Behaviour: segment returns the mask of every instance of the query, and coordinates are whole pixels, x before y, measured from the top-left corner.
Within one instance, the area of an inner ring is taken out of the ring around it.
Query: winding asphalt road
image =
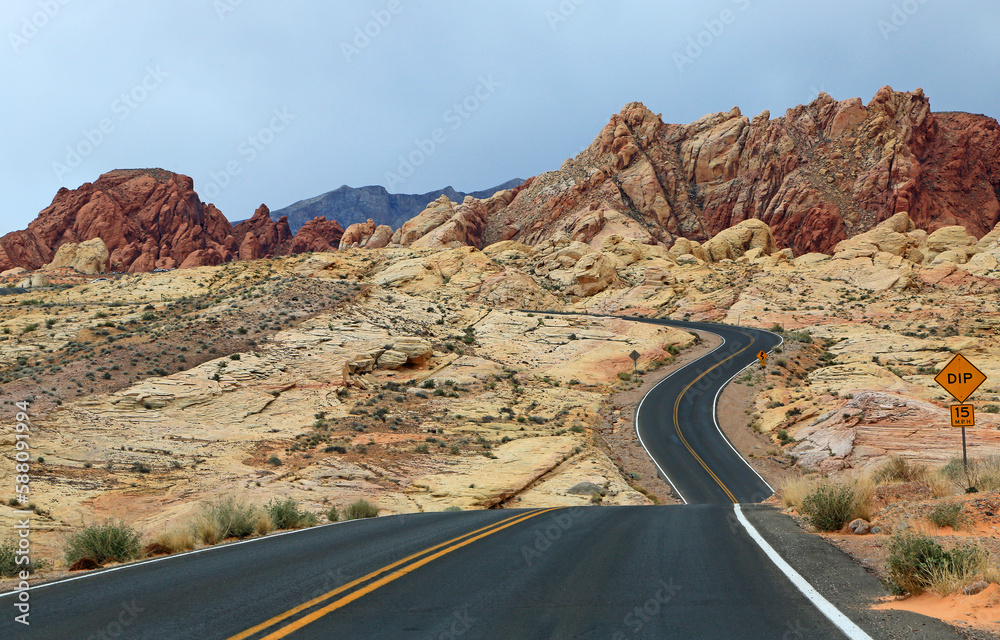
[[[728,382],[747,367],[759,367],[757,353],[769,353],[782,342],[781,337],[771,332],[748,328],[702,323],[677,322],[662,320],[643,320],[647,322],[714,333],[723,339],[723,343],[709,354],[685,366],[662,381],[643,399],[637,411],[636,425],[641,442],[681,499],[688,504],[722,504],[759,502],[772,495],[773,489],[738,455],[718,428],[715,414],[717,395]]]
[[[773,509],[732,503],[759,499],[771,491],[728,446],[715,426],[713,405],[717,391],[761,350],[777,344],[773,334],[717,325],[682,325],[721,334],[726,342],[712,354],[680,370],[655,388],[639,410],[639,433],[678,491],[691,505],[657,507],[590,507],[411,514],[328,525],[117,567],[31,588],[31,626],[14,623],[16,594],[0,594],[0,638],[43,640],[137,639],[160,640],[202,639],[243,640],[384,638],[388,639],[719,638],[829,639],[883,637],[930,638],[953,637],[945,626],[910,614],[871,613],[865,605],[879,589],[877,581],[824,542],[804,534]],[[795,567],[809,576],[811,585],[796,579]]]

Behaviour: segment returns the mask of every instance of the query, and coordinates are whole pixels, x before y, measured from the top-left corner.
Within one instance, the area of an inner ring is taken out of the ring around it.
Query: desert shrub
[[[927,517],[930,522],[939,527],[948,526],[956,530],[963,520],[964,516],[961,502],[947,502],[935,506],[930,512]]]
[[[954,456],[940,470],[942,474],[949,479],[957,481],[964,479],[965,471],[963,461],[960,456]],[[973,459],[969,465],[970,471],[972,471],[976,465],[977,460]]]
[[[331,506],[329,510],[325,514],[329,522],[336,522],[340,520],[340,515],[336,506]]]
[[[82,558],[91,558],[100,564],[111,561],[122,562],[131,560],[139,556],[141,548],[141,534],[123,522],[113,522],[109,520],[102,524],[89,526],[70,537],[64,550],[66,562],[71,565]]]
[[[13,577],[18,575],[23,567],[22,565],[17,565],[16,560],[16,543],[12,540],[7,540],[0,544],[0,577]]]
[[[626,371],[622,371],[617,374],[617,376],[620,380],[625,381],[630,381],[632,377],[631,373]]]
[[[991,456],[980,459],[970,459],[968,465],[968,472],[965,471],[963,460],[959,455],[951,459],[941,470],[941,473],[950,480],[965,487],[975,487],[981,491],[991,491],[1000,490],[1000,456]]]
[[[281,459],[276,455],[272,455],[268,458],[267,463],[273,466],[280,466],[282,463]]]
[[[893,536],[889,543],[887,563],[889,583],[898,594],[917,594],[927,590],[933,590],[944,596],[957,584],[966,581],[987,568],[988,556],[984,550],[974,545],[961,545],[947,551],[938,543],[926,535],[905,531]]]
[[[903,457],[899,455],[893,455],[875,471],[875,478],[878,483],[897,482],[913,482],[925,479],[927,475],[927,469],[921,465],[911,464]]]
[[[27,571],[33,573],[46,567],[51,563],[34,559],[26,564],[17,564],[16,560],[21,557],[16,554],[17,544],[13,538],[0,543],[0,578],[5,577],[17,577],[21,571]]]
[[[462,511],[461,507],[460,507],[456,505],[452,505],[444,509],[445,512],[458,512]]]
[[[16,546],[13,540],[7,540],[0,544],[0,577],[13,577],[18,575],[21,569],[16,563]]]
[[[343,520],[349,520],[376,517],[379,512],[378,507],[364,499],[359,499],[344,509],[343,514]]]
[[[194,522],[194,533],[196,537],[207,544],[214,544],[231,537],[242,539],[252,535],[260,529],[268,529],[266,522],[261,522],[262,511],[256,506],[230,497],[217,502],[207,504]]]
[[[801,330],[797,332],[791,332],[787,335],[790,339],[798,341],[802,343],[809,344],[813,341],[811,334],[808,330]]]
[[[273,499],[265,506],[265,510],[269,516],[275,529],[296,529],[316,525],[318,520],[315,514],[310,512],[299,510],[298,505],[294,499],[289,498],[284,500]]]
[[[801,510],[813,526],[824,531],[834,531],[838,530],[851,520],[855,511],[856,503],[855,492],[852,487],[842,484],[826,484],[818,487],[808,494],[802,503]]]

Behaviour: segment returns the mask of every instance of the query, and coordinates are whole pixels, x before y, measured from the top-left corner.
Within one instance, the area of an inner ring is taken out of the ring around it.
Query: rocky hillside
[[[158,169],[113,170],[74,190],[60,189],[53,201],[25,230],[8,233],[0,239],[0,272],[14,268],[35,269],[54,262],[61,247],[96,239],[103,240],[109,255],[103,270],[138,272],[221,264],[236,259],[247,260],[314,250],[337,249],[343,229],[334,221],[314,220],[293,235],[285,217],[274,222],[263,204],[252,218],[233,227],[215,205],[203,203],[195,191],[190,177]]]
[[[523,183],[524,179],[512,179],[498,186],[480,191],[468,193],[458,192],[450,186],[424,194],[390,194],[383,186],[370,186],[355,188],[344,185],[337,189],[309,199],[302,200],[272,213],[274,220],[287,215],[292,232],[296,232],[310,220],[322,216],[329,220],[336,220],[346,227],[371,219],[377,225],[386,225],[397,230],[403,223],[419,214],[429,203],[443,196],[454,202],[462,202],[467,195],[479,199],[485,199],[502,190],[515,188]]]
[[[1000,128],[994,118],[964,113],[933,113],[923,91],[898,92],[884,86],[866,106],[858,97],[838,102],[823,92],[812,103],[787,110],[785,116],[772,119],[767,110],[749,119],[737,109],[708,115],[689,125],[667,124],[640,103],[631,103],[611,120],[590,147],[555,171],[530,179],[509,204],[487,219],[481,245],[512,239],[532,246],[561,233],[588,243],[610,231],[641,241],[670,245],[679,237],[702,241],[744,220],[755,218],[768,223],[779,245],[801,254],[812,251],[829,252],[838,242],[868,230],[898,212],[907,211],[917,228],[932,231],[944,226],[960,225],[979,238],[1000,221]]]
[[[838,102],[826,94],[773,120],[766,111],[750,119],[737,109],[708,115],[689,125],[667,124],[640,103],[631,103],[614,116],[588,148],[555,171],[474,194],[461,194],[450,188],[422,195],[392,195],[380,187],[342,188],[272,213],[263,204],[252,218],[232,226],[213,205],[200,202],[190,178],[160,170],[113,171],[75,190],[64,189],[27,229],[0,237],[0,271],[18,267],[36,269],[51,262],[61,245],[102,238],[108,250],[111,270],[137,272],[159,268],[192,267],[311,251],[396,246],[437,249],[469,246],[481,248],[509,239],[531,247],[562,239],[581,242],[598,250],[609,236],[668,247],[674,255],[696,254],[702,243],[745,221],[757,220],[767,227],[777,246],[798,255],[814,252],[833,253],[839,243],[871,231],[897,214],[906,213],[909,228],[894,231],[935,233],[946,228],[954,238],[936,243],[953,250],[953,239],[973,245],[1000,221],[1000,127],[994,118],[964,113],[933,113],[923,91],[897,92],[884,86],[866,106],[858,97]],[[905,241],[921,252],[904,256],[918,264],[942,254],[918,235]],[[950,253],[943,259],[960,264],[976,251]]]

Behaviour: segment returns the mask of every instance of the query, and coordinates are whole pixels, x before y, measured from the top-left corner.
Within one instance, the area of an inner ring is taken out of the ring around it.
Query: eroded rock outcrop
[[[784,116],[772,119],[767,111],[748,119],[737,108],[708,115],[689,125],[667,124],[638,102],[624,106],[587,149],[555,171],[542,174],[515,191],[512,202],[489,215],[483,237],[484,244],[510,239],[534,245],[565,231],[570,220],[577,229],[576,240],[598,235],[611,210],[623,215],[652,240],[671,247],[680,238],[701,243],[744,220],[757,219],[769,226],[778,247],[790,247],[796,255],[812,252],[831,252],[839,242],[870,230],[899,212],[907,212],[915,227],[933,232],[943,227],[960,226],[979,239],[1000,221],[1000,127],[993,118],[965,113],[933,113],[923,91],[898,92],[884,86],[866,106],[858,97],[838,102],[823,92],[811,103],[787,110]]]
[[[735,226],[721,232],[704,244],[703,248],[710,261],[715,262],[725,259],[735,259],[741,257],[752,249],[758,249],[760,254],[769,255],[775,251],[775,243],[769,227],[763,221],[750,219],[739,223]]]
[[[344,231],[336,220],[327,221],[325,217],[321,216],[310,220],[303,226],[295,236],[291,243],[290,252],[294,254],[312,251],[333,251],[338,248]]]
[[[250,260],[289,253],[293,237],[286,217],[282,217],[277,221],[271,220],[269,208],[262,203],[255,212],[252,218],[239,223],[233,229],[233,235],[238,247],[238,257],[242,260]]]

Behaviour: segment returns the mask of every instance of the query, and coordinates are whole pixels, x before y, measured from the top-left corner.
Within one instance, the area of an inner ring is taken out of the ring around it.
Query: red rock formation
[[[336,220],[327,221],[324,215],[310,220],[301,228],[292,241],[290,250],[292,254],[314,251],[336,251],[345,232]],[[287,220],[283,215],[282,220]]]
[[[194,191],[192,178],[154,169],[113,171],[103,175],[94,183],[87,183],[75,190],[60,189],[53,201],[25,230],[9,233],[0,239],[0,271],[15,267],[35,269],[51,261],[59,247],[67,243],[78,243],[101,237],[109,251],[112,269],[132,272],[150,270],[158,266],[175,266],[185,263],[216,264],[231,259],[237,247],[232,237],[230,224],[214,206],[203,204]]]
[[[239,252],[239,259],[243,261],[255,260],[261,256],[261,247],[259,241],[255,233],[247,233],[244,237],[243,241],[240,245]]]
[[[111,270],[133,272],[150,271],[157,268],[184,268],[219,264],[235,259],[248,260],[312,250],[331,250],[337,246],[343,231],[336,221],[316,220],[302,228],[298,237],[293,239],[286,216],[274,222],[266,205],[261,204],[252,218],[233,227],[214,205],[201,203],[189,177],[157,169],[117,170],[104,174],[94,183],[86,183],[76,190],[60,189],[53,201],[25,230],[9,233],[0,239],[0,271],[18,267],[36,269],[52,261],[60,246],[70,243],[79,243],[96,238],[103,240],[110,254]]]
[[[240,260],[250,260],[279,255],[286,255],[291,252],[291,247],[293,238],[286,216],[282,216],[278,221],[272,221],[269,209],[265,204],[261,204],[257,209],[251,219],[242,221],[235,226],[232,234],[239,248],[238,252]],[[250,240],[251,234],[255,238]]]
[[[489,214],[481,243],[510,239],[534,245],[559,233],[567,233],[584,218],[604,219],[600,212],[614,210],[626,215],[637,235],[669,245],[679,236],[702,241],[746,219],[761,219],[769,225],[779,245],[792,247],[795,252],[830,251],[838,241],[869,230],[899,211],[908,211],[918,227],[931,231],[947,225],[961,225],[979,238],[1000,221],[1000,129],[994,118],[962,113],[933,113],[922,91],[898,92],[884,86],[866,106],[858,98],[837,102],[823,92],[810,104],[789,109],[783,117],[772,119],[767,111],[749,120],[736,109],[706,116],[689,125],[667,124],[639,103],[631,103],[613,117],[590,147],[557,171],[542,174],[515,190],[512,203]]]

